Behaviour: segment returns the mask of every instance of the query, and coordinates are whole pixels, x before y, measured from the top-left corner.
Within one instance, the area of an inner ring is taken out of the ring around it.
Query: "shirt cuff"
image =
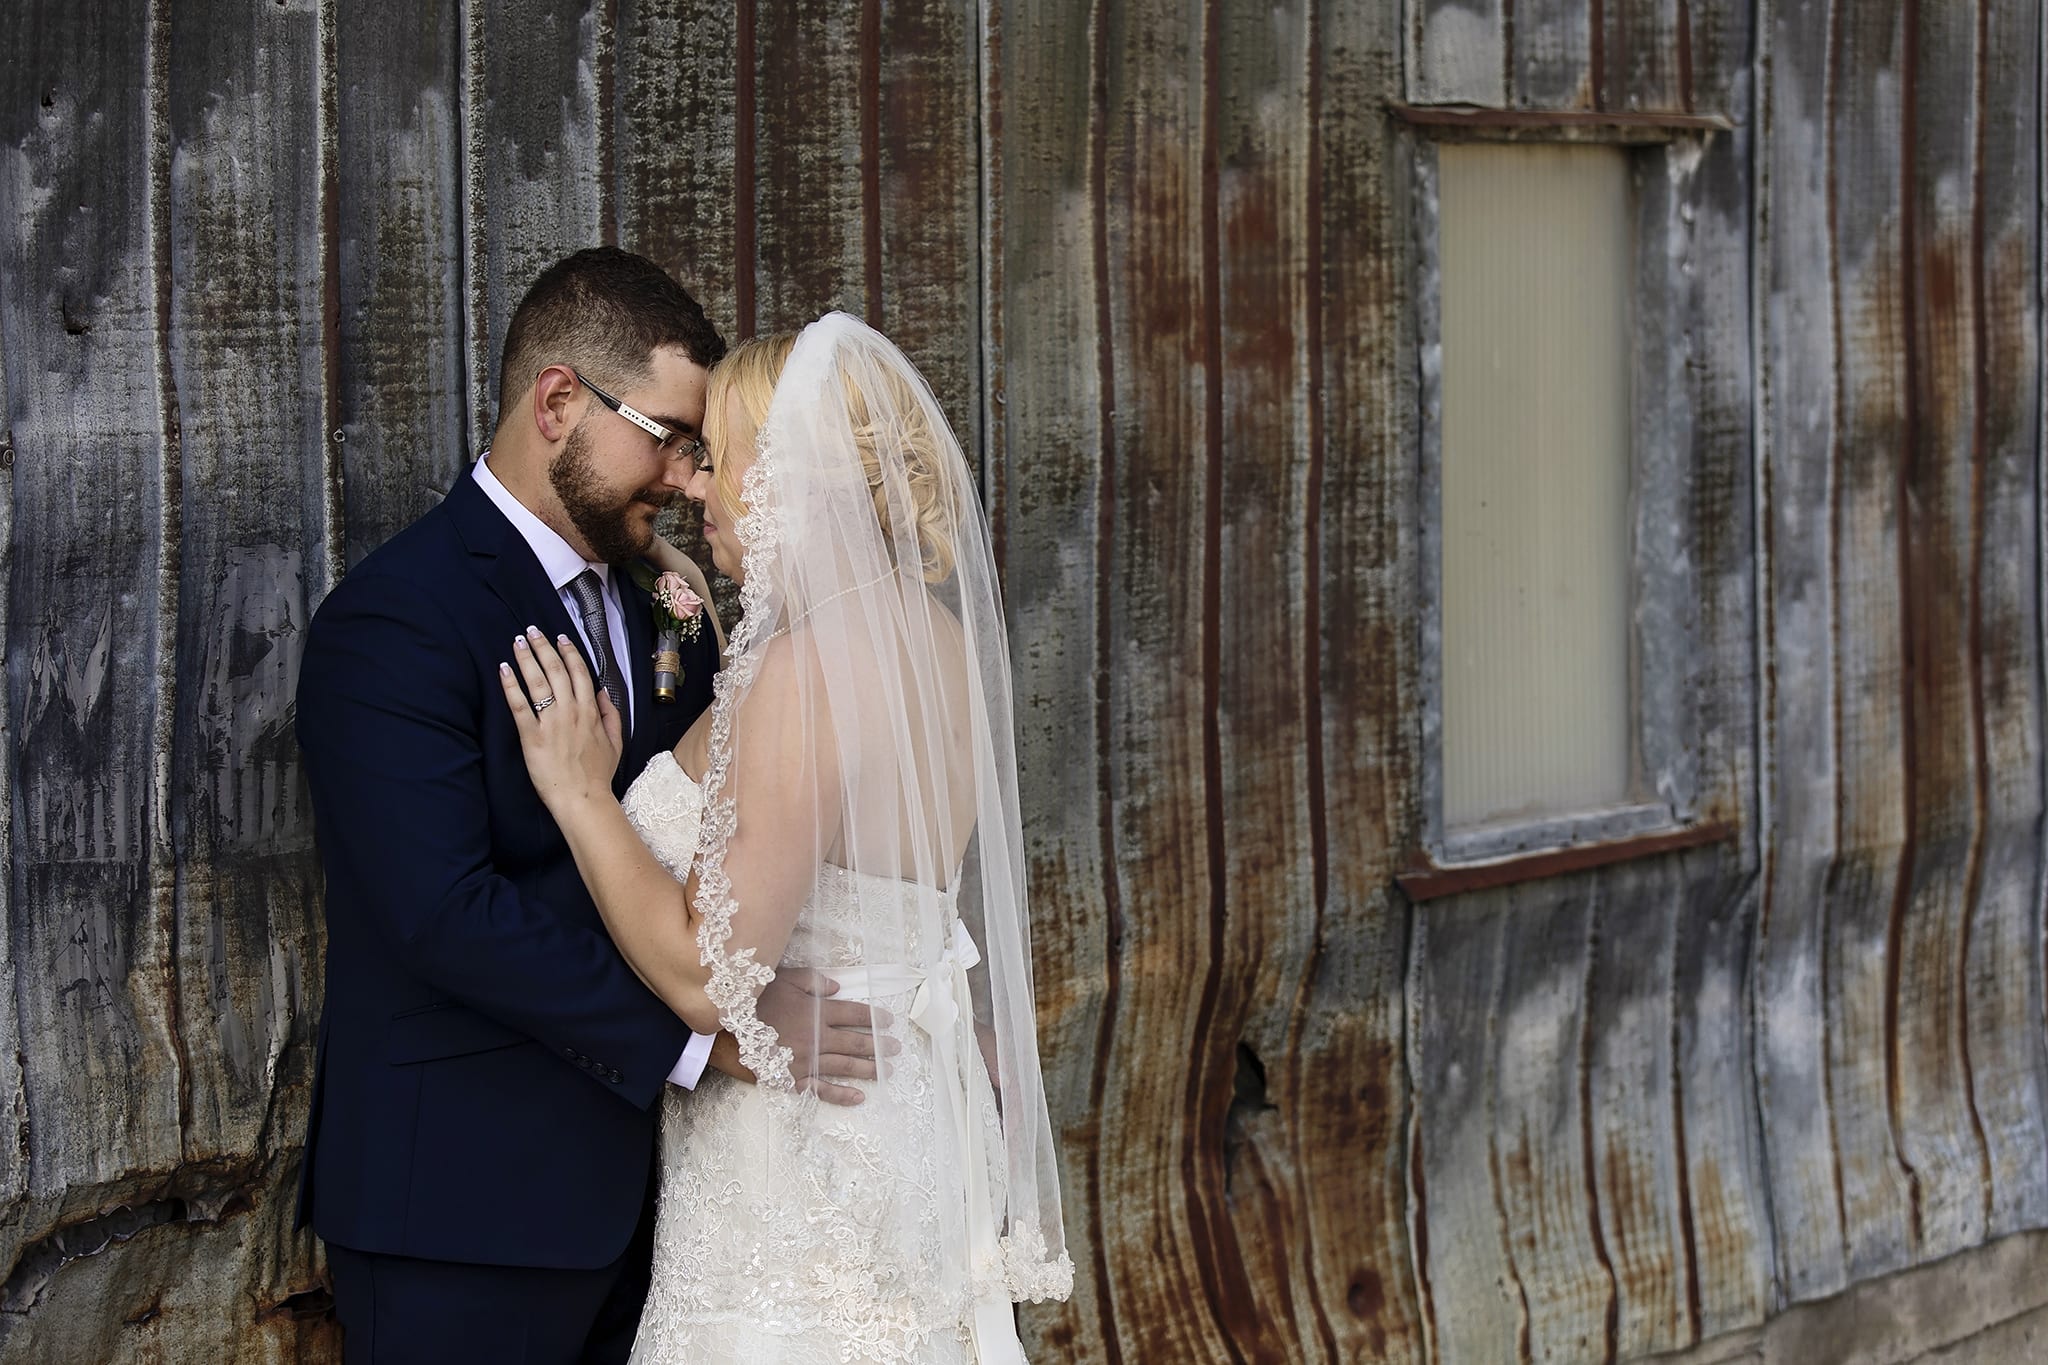
[[[677,1063],[668,1075],[668,1082],[686,1089],[694,1090],[702,1076],[708,1061],[714,1041],[712,1036],[692,1033],[690,1040]]]

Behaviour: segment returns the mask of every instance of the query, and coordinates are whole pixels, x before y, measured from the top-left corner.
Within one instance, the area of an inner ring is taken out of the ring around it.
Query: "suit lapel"
[[[465,473],[443,502],[471,555],[488,562],[478,565],[487,587],[508,607],[518,626],[536,625],[553,637],[564,634],[577,638],[567,611],[532,550],[472,476]]]

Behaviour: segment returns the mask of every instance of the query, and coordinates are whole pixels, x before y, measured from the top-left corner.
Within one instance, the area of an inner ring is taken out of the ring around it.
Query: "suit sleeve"
[[[592,1079],[643,1109],[655,1102],[691,1033],[636,977],[606,935],[531,901],[493,868],[481,739],[481,706],[503,704],[502,693],[486,697],[460,636],[415,585],[373,578],[342,583],[312,623],[302,667],[297,722],[329,884],[330,911],[361,915],[406,970],[470,1008],[540,1041],[562,1057],[584,1059]]]

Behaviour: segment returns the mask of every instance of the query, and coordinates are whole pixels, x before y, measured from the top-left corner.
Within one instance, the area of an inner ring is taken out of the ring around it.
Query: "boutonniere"
[[[685,640],[695,641],[702,628],[704,603],[680,573],[664,572],[655,578],[650,589],[657,641],[654,658],[655,694],[657,702],[675,702],[682,675],[680,645]]]

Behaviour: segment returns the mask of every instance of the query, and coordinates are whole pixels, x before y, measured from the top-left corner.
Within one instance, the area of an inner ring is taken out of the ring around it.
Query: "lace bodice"
[[[639,1365],[776,1360],[791,1365],[884,1361],[896,1365],[965,1365],[976,1360],[975,1314],[1007,1313],[1010,1300],[1063,1295],[1071,1285],[1071,1263],[1045,1264],[1045,1244],[1030,1226],[998,1238],[1005,1185],[998,1106],[966,1018],[957,1030],[919,1023],[936,988],[950,999],[974,953],[951,893],[827,865],[797,919],[782,963],[836,971],[842,998],[868,999],[891,1017],[883,1035],[899,1046],[860,1106],[841,1107],[708,1073],[694,1093],[670,1087],[664,1105],[660,1199],[651,1289],[632,1359]],[[706,816],[703,791],[668,753],[656,756],[627,792],[623,809],[656,857],[677,878],[687,880]],[[982,1205],[985,1252],[972,1258],[958,1251],[970,1206]],[[963,1141],[962,1118],[979,1136]]]
[[[783,965],[820,968],[853,967],[880,960],[922,963],[936,957],[948,940],[951,924],[959,918],[956,898],[949,892],[826,864],[810,899],[802,909],[781,960]],[[657,754],[629,788],[622,804],[629,820],[664,867],[680,880],[687,880],[701,832],[706,804],[701,786],[684,771],[671,752]]]

